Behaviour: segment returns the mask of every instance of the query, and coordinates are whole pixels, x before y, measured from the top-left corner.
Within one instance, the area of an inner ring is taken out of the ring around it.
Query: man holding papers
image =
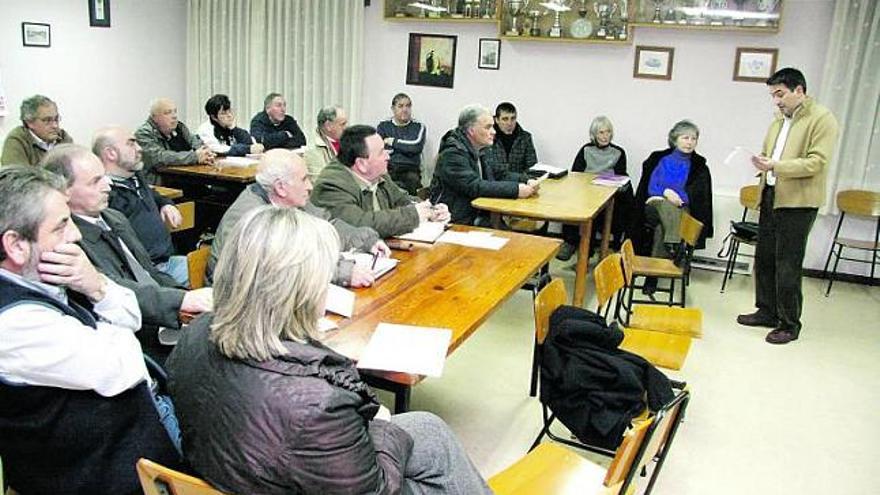
[[[761,155],[752,157],[752,163],[760,173],[760,213],[755,272],[756,312],[738,316],[737,323],[749,326],[766,326],[774,329],[765,337],[767,342],[773,344],[785,344],[798,338],[801,327],[800,319],[803,299],[801,289],[802,266],[808,237],[819,207],[824,204],[826,167],[833,152],[838,132],[838,123],[831,112],[806,95],[806,80],[799,70],[785,67],[772,75],[767,81],[771,98],[780,111],[766,134]]]
[[[330,219],[329,214],[324,210],[313,205],[308,201],[312,188],[304,161],[298,154],[286,149],[274,149],[265,153],[261,159],[257,169],[256,182],[245,189],[225,213],[219,225],[212,245],[207,270],[209,278],[213,278],[213,274],[227,238],[240,219],[248,212],[263,205],[272,204],[279,207],[300,209],[313,216],[326,220]],[[385,257],[389,252],[388,248],[379,238],[374,229],[352,226],[338,218],[331,221],[339,236],[342,251],[361,251],[378,253]],[[340,258],[337,264],[334,282],[345,286],[364,287],[372,285],[374,277],[369,267],[357,266],[354,261]]]
[[[372,126],[358,125],[346,129],[341,136],[338,160],[325,167],[317,179],[312,199],[316,205],[328,209],[332,216],[359,227],[372,227],[383,238],[403,234],[414,230],[420,222],[433,221],[444,221],[448,219],[448,210],[444,204],[432,204],[426,201],[417,203],[387,175],[389,156],[382,138]]]
[[[442,201],[449,204],[452,222],[473,225],[489,225],[488,214],[480,214],[471,205],[472,200],[479,197],[528,198],[538,191],[538,181],[530,180],[524,184],[519,182],[521,174],[506,171],[489,159],[485,159],[484,150],[493,144],[495,136],[492,117],[487,109],[479,105],[468,105],[459,114],[458,127],[446,133],[442,140],[431,186],[431,200],[437,202]]]

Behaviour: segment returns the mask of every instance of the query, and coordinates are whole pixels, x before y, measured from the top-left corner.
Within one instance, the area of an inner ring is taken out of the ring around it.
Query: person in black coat
[[[286,113],[287,105],[285,98],[280,93],[271,93],[264,99],[264,111],[258,113],[252,118],[250,132],[252,137],[267,150],[278,148],[294,149],[306,146],[306,138],[296,120]]]

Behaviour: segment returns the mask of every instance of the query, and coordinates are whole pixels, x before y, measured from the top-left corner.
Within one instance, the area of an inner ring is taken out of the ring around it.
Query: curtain
[[[828,179],[828,201],[822,213],[836,212],[834,199],[838,191],[849,189],[864,189],[880,191],[880,6],[880,2],[873,0],[836,0],[833,25],[827,54],[822,86],[818,100],[833,112],[840,124],[840,136],[837,147],[830,163]]]
[[[348,111],[349,121],[357,121],[361,93],[364,19],[364,0],[188,0],[186,120],[192,127],[207,119],[203,105],[212,94],[223,93],[231,98],[238,126],[248,129],[252,117],[263,108],[263,100],[269,92],[280,92],[286,97],[288,113],[296,118],[310,143],[318,110],[324,106],[339,105]]]

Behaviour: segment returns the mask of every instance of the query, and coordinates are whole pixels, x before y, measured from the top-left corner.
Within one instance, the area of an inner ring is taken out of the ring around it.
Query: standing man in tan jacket
[[[803,299],[801,287],[802,267],[808,237],[819,208],[825,202],[825,182],[827,166],[837,140],[838,124],[832,113],[806,95],[806,80],[798,69],[784,68],[772,75],[767,82],[773,102],[781,112],[771,124],[764,141],[762,155],[752,157],[752,163],[759,170],[761,191],[759,229],[755,264],[756,312],[738,316],[737,323],[750,326],[764,326],[774,328],[766,337],[767,342],[773,344],[786,344],[798,338],[801,327],[800,319]]]

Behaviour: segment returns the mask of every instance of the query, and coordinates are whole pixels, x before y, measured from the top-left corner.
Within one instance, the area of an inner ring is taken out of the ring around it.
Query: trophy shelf
[[[498,4],[503,0],[419,0],[384,0],[383,20],[395,22],[423,22],[460,23],[474,24],[481,23],[498,23]]]
[[[784,0],[638,0],[635,10],[632,24],[641,28],[676,29],[714,31],[730,31],[760,33],[777,33],[780,28]]]
[[[511,41],[561,42],[565,43],[627,45],[632,44],[633,32],[632,17],[634,0],[504,0],[500,6],[499,37]]]

